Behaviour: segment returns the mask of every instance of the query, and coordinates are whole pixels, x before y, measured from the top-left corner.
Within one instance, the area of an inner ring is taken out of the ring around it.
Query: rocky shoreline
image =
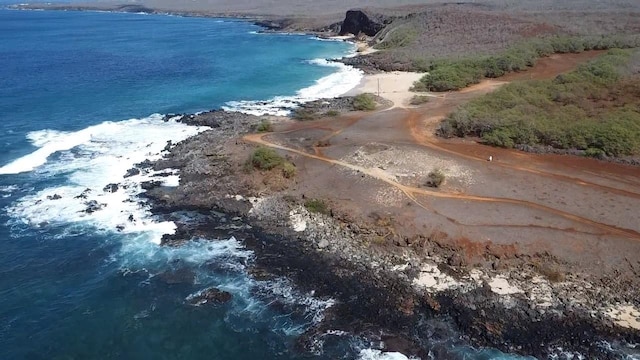
[[[619,358],[621,354],[609,351],[606,344],[640,344],[640,331],[619,326],[619,319],[605,314],[610,309],[623,308],[621,304],[637,304],[636,290],[624,284],[573,273],[570,265],[561,263],[547,254],[520,255],[503,246],[487,246],[484,264],[467,264],[455,247],[435,234],[408,238],[397,234],[391,241],[375,242],[386,230],[384,224],[354,218],[338,210],[325,214],[315,213],[304,207],[304,200],[287,194],[287,180],[273,177],[270,173],[249,173],[244,165],[248,154],[254,147],[241,140],[241,135],[252,132],[266,118],[222,111],[212,111],[194,115],[183,115],[178,121],[191,125],[208,126],[212,129],[177,144],[168,144],[168,156],[154,163],[144,164],[158,171],[171,168],[180,170],[180,184],[176,189],[150,185],[144,195],[150,201],[157,216],[177,221],[177,234],[163,237],[163,246],[179,246],[195,237],[211,239],[234,237],[244,240],[245,246],[256,253],[254,268],[250,272],[257,278],[284,276],[291,279],[302,289],[337,299],[337,304],[327,310],[324,321],[299,339],[300,351],[312,351],[315,337],[330,329],[336,329],[384,341],[386,351],[397,351],[427,359],[429,351],[439,359],[447,356],[445,349],[434,345],[438,340],[461,336],[463,340],[477,347],[488,347],[542,358],[561,351],[575,352],[590,358],[610,359]],[[182,211],[195,211],[202,217],[199,222],[179,221],[171,214]],[[271,191],[257,190],[256,182],[266,186]]]

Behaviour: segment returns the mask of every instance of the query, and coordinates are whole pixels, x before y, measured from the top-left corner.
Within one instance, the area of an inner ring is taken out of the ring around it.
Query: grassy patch
[[[306,201],[305,201],[304,205],[305,207],[309,212],[322,214],[326,215],[330,213],[330,211],[327,204],[323,200],[317,199],[310,199]]]
[[[375,97],[371,94],[367,93],[363,93],[358,95],[354,97],[353,104],[353,109],[360,111],[368,111],[375,110],[376,106]]]
[[[490,145],[509,148],[519,145],[542,145],[560,149],[573,149],[584,150],[584,155],[596,157],[635,155],[640,153],[640,76],[634,75],[624,79],[623,74],[628,73],[627,64],[632,56],[629,50],[610,50],[607,54],[579,67],[574,71],[559,76],[552,80],[514,82],[464,105],[446,118],[439,131],[440,136],[477,136]]]
[[[340,113],[340,112],[336,110],[330,110],[326,112],[325,115],[331,117],[335,117],[341,114]]]

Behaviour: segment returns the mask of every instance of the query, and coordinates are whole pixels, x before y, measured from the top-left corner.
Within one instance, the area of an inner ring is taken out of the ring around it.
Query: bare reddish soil
[[[427,236],[459,248],[470,262],[482,262],[488,253],[497,257],[522,255],[551,254],[567,266],[566,271],[586,271],[592,274],[616,273],[637,283],[638,279],[633,274],[640,252],[640,168],[570,156],[540,155],[484,146],[468,139],[443,140],[433,136],[433,129],[444,116],[457,106],[506,82],[518,79],[554,77],[599,54],[590,53],[558,55],[542,60],[530,71],[488,81],[472,88],[447,94],[418,108],[384,110],[368,113],[354,113],[333,119],[281,124],[276,133],[248,135],[245,140],[278,149],[292,156],[298,170],[297,181],[289,191],[310,197],[328,199],[335,211],[363,221],[384,221],[389,230],[389,239],[398,234],[406,236]],[[438,189],[425,186],[429,171],[440,168],[447,177],[445,184]]]

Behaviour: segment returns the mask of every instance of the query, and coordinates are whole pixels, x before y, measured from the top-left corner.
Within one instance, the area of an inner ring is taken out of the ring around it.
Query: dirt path
[[[415,108],[395,107],[376,112],[348,114],[344,116],[282,126],[275,133],[246,135],[246,141],[286,152],[294,156],[300,169],[296,192],[336,200],[336,206],[355,216],[366,218],[371,211],[380,211],[395,219],[401,233],[424,234],[425,229],[440,229],[456,238],[477,243],[474,248],[487,241],[508,245],[516,244],[523,253],[549,252],[566,261],[577,261],[588,267],[595,263],[618,269],[627,253],[640,253],[640,169],[588,159],[532,154],[484,146],[468,140],[444,140],[434,136],[434,130],[439,121],[457,106],[507,82],[497,79],[463,91],[446,93],[423,106]],[[597,54],[568,54],[568,64],[562,63],[562,57],[556,57],[540,62],[539,76],[553,76],[553,69],[564,71]],[[447,182],[439,189],[425,187],[424,182],[431,168],[443,168],[447,174]],[[486,161],[490,154],[495,161]]]
[[[505,198],[476,196],[463,194],[447,193],[403,185],[395,181],[386,173],[376,168],[367,168],[319,155],[306,153],[306,152],[271,142],[264,139],[265,134],[254,134],[246,135],[244,139],[253,143],[276,149],[282,150],[308,158],[325,162],[352,170],[366,175],[370,177],[384,182],[396,188],[402,192],[417,205],[427,210],[431,210],[425,205],[419,202],[415,196],[419,194],[434,197],[474,201],[501,203],[524,206],[544,211],[577,222],[597,228],[604,232],[599,235],[619,235],[635,239],[640,240],[640,233],[634,230],[617,228],[617,227],[601,223],[572,214],[535,203],[513,199]],[[339,133],[342,129],[331,134],[333,135]]]

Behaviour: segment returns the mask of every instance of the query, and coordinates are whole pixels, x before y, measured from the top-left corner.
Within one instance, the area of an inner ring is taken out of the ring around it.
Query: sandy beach
[[[419,80],[425,73],[405,72],[386,72],[382,73],[365,75],[359,85],[346,95],[353,95],[363,93],[373,93],[394,102],[393,108],[399,108],[407,107],[411,98],[416,94],[409,90],[415,81]]]

